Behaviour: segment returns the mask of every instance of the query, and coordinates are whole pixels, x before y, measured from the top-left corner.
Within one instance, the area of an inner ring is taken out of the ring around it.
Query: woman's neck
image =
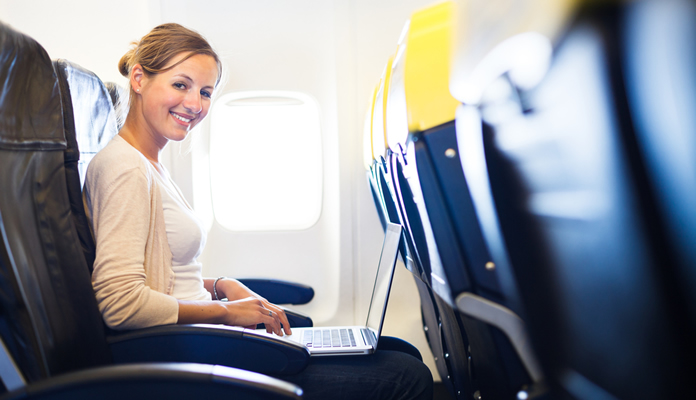
[[[160,174],[164,175],[164,170],[159,161],[159,155],[164,146],[160,146],[147,132],[147,130],[140,128],[134,119],[129,115],[119,133],[122,138],[147,158],[158,171]]]

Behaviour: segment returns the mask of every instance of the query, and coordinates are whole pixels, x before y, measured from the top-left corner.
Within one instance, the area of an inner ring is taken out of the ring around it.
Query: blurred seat
[[[597,399],[685,398],[692,395],[691,374],[694,356],[694,232],[694,139],[693,108],[696,97],[693,72],[696,5],[691,1],[648,1],[564,4],[544,12],[537,2],[527,2],[518,9],[519,23],[504,38],[491,32],[487,52],[470,53],[472,32],[461,32],[460,58],[455,64],[452,92],[465,103],[457,113],[457,140],[464,171],[487,242],[507,256],[505,262],[513,270],[536,352],[556,398]]]
[[[186,363],[157,363],[114,366],[101,319],[91,287],[89,273],[74,229],[65,181],[64,159],[67,146],[63,125],[60,91],[51,62],[43,48],[32,39],[0,23],[0,178],[0,371],[2,398],[61,398],[150,398],[154,393],[173,398],[189,398],[193,395],[214,396],[233,396],[237,398],[298,399],[302,391],[296,386],[251,372],[218,366]]]
[[[408,119],[408,138],[394,141],[393,150],[402,153],[402,168],[409,176],[408,183],[417,201],[416,212],[405,212],[411,221],[419,220],[423,231],[421,247],[428,249],[431,271],[431,286],[439,302],[441,312],[449,309],[468,345],[465,352],[450,354],[450,357],[463,357],[467,360],[471,391],[482,398],[502,399],[528,395],[532,385],[542,378],[529,344],[519,304],[509,270],[499,265],[491,255],[480,226],[458,155],[455,113],[459,103],[449,92],[451,47],[455,10],[453,2],[446,2],[418,11],[412,15],[405,60],[404,84]]]

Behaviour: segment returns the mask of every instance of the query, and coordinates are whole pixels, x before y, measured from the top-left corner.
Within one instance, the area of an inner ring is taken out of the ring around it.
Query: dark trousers
[[[304,392],[304,399],[361,400],[397,400],[416,399],[431,400],[433,395],[433,378],[427,366],[413,356],[399,351],[379,350],[373,354],[364,356],[314,357],[310,360],[308,367],[299,374],[286,376],[278,376],[278,378],[294,383],[301,387]]]

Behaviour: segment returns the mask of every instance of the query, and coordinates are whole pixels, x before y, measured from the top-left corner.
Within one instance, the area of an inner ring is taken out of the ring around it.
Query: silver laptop
[[[396,224],[388,223],[376,275],[371,301],[365,326],[345,326],[301,328],[292,328],[292,335],[284,336],[284,339],[296,342],[306,346],[312,356],[358,355],[371,354],[376,350],[386,313],[388,299],[394,274],[402,232],[402,227]],[[256,331],[265,335],[264,329]]]

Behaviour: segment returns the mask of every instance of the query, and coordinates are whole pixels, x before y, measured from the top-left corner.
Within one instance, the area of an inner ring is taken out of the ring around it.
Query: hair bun
[[[133,55],[134,55],[137,44],[138,43],[134,42],[132,48],[122,56],[118,64],[119,71],[124,77],[128,78],[132,64]]]

